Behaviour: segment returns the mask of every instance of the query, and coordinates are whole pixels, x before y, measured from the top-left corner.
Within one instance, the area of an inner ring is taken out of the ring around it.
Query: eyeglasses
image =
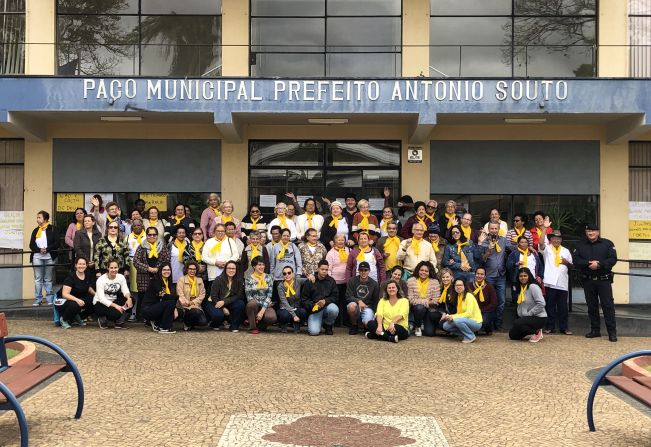
[[[426,205],[426,208],[433,208],[431,209],[436,208],[435,206],[431,205]]]
[[[452,231],[451,234],[455,235],[455,234],[459,235],[461,233],[458,231]]]
[[[148,232],[147,237],[157,237],[157,234],[153,233],[149,233]]]
[[[514,219],[514,222],[520,222],[523,220],[519,219]]]
[[[251,210],[250,213],[252,214],[256,213],[260,213],[260,210]]]
[[[193,235],[198,235],[202,236],[204,234],[201,232],[194,232]]]
[[[117,229],[120,227],[116,226],[110,226],[107,228],[112,229]]]
[[[191,271],[195,271],[197,270],[196,267],[190,267],[186,270]]]
[[[293,273],[290,271],[286,271],[281,273],[283,274],[281,275],[286,276],[290,275]]]

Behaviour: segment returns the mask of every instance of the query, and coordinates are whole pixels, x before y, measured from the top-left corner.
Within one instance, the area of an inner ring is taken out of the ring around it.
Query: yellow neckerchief
[[[435,220],[435,215],[434,213],[430,215],[426,213],[425,212],[425,216],[430,219],[430,221],[434,222]]]
[[[256,257],[260,255],[258,248],[252,244],[249,244],[251,248],[251,258],[249,259],[253,259]]]
[[[370,213],[366,213],[366,214],[360,211],[360,216],[361,214],[362,218],[359,224],[359,228],[363,230],[368,230],[369,228],[369,223]]]
[[[232,222],[233,220],[232,215],[226,215],[222,214],[221,218],[221,222],[223,223]]]
[[[380,221],[380,226],[382,230],[386,232],[387,230],[388,223],[391,223],[391,220],[388,220],[382,219],[381,223]]]
[[[537,233],[539,239],[542,235],[542,230],[540,230],[540,229],[536,227],[535,229]]]
[[[80,230],[81,228],[81,224],[78,222],[75,223],[76,230]]]
[[[315,215],[315,213],[310,214],[306,212],[305,214],[307,223],[308,223],[308,228],[313,228],[313,223],[312,221]]]
[[[464,311],[465,291],[460,294],[457,295],[457,314],[460,314],[464,312]]]
[[[254,231],[258,230],[257,229],[257,223],[260,219],[260,217],[259,217],[256,219],[251,218],[251,222],[252,224],[251,229]]]
[[[157,243],[153,243],[155,244],[149,244],[150,246],[150,248],[148,256],[149,259],[154,258],[158,258]]]
[[[175,225],[180,225],[183,219],[185,219],[185,215],[184,215],[181,217],[174,216],[175,221]]]
[[[460,227],[466,239],[469,240],[471,239],[471,232],[472,230],[470,226],[467,227],[467,228],[462,225]]]
[[[337,228],[340,219],[333,215],[331,215],[332,219],[333,220],[329,223],[329,227]]]
[[[197,243],[193,240],[192,243],[195,253],[195,259],[197,262],[201,262],[202,258],[201,253],[202,248],[204,244],[204,241],[199,241],[201,242]]]
[[[415,216],[418,221],[423,227],[424,230],[427,231],[428,226],[425,222],[424,218],[421,218],[417,215],[415,215]]]
[[[145,232],[143,229],[139,235],[137,235],[134,233],[133,232],[131,233],[134,239],[135,238],[140,246],[141,243],[142,244],[143,239],[145,236]]]
[[[178,250],[178,255],[177,259],[179,263],[183,262],[183,256],[185,249],[187,245],[187,240],[184,240],[181,244],[176,238],[174,241],[174,246],[176,246]]]
[[[420,240],[415,239],[417,238],[412,238],[411,244],[410,245],[412,249],[415,256],[419,256],[420,252],[420,250],[419,246]]]
[[[111,223],[115,221],[115,218],[113,218],[109,215],[107,214],[106,218],[109,224],[110,223]]]
[[[462,243],[460,241],[456,244],[457,246],[457,254],[461,255],[462,252],[463,254],[462,247],[468,245],[470,244],[467,241]]]
[[[221,214],[218,207],[216,208],[210,207],[214,213],[216,217],[219,217]]]
[[[292,282],[284,281],[283,284],[285,288],[285,297],[288,298],[291,296],[296,295],[296,293],[293,286],[294,286],[294,282],[292,279]]]
[[[498,235],[501,236],[505,236],[506,232],[502,227],[502,224],[501,226],[502,220],[498,221],[499,225]]]
[[[214,255],[220,251],[221,251],[222,242],[226,240],[227,239],[225,235],[221,240],[220,240],[215,237],[216,244],[214,246],[211,250],[211,254]]]
[[[430,241],[433,249],[435,253],[437,253],[439,252],[439,248],[440,238],[435,241]]]
[[[49,225],[49,223],[46,223],[38,227],[35,238],[37,239],[41,237],[42,235],[42,231],[46,229]]]
[[[338,251],[340,262],[347,262],[348,256],[348,254],[345,247],[341,247],[343,248],[336,248],[337,252]]]
[[[281,247],[279,254],[277,255],[277,259],[281,259],[284,257],[285,253],[288,248],[290,244],[290,242],[287,242],[287,244],[284,244],[281,242],[278,243],[282,246]]]
[[[398,249],[400,244],[400,239],[396,236],[387,236],[384,245],[384,250],[387,252],[392,253],[397,252]],[[388,247],[394,245],[395,245],[395,250],[391,251],[388,250]]]
[[[460,243],[460,241],[457,245],[457,253],[459,253],[461,266],[466,266],[470,267],[470,265],[468,259],[466,255],[462,249],[462,246],[467,245],[468,245],[468,242]]]
[[[518,296],[517,303],[518,305],[523,303],[525,300],[525,294],[528,288],[528,284],[523,286],[522,284],[520,287],[520,291]]]
[[[171,293],[169,286],[169,282],[168,279],[164,278],[162,278],[162,280],[164,287],[164,293],[170,295]]]
[[[151,224],[148,226],[156,226],[156,225],[158,221],[158,219],[148,219],[149,224]]]
[[[424,280],[419,279],[421,278],[417,278],[417,283],[419,295],[421,299],[425,299],[427,296],[427,289],[429,282],[429,277]]]
[[[282,229],[287,228],[287,220],[286,216],[277,216],[280,225]]]
[[[452,219],[456,217],[455,213],[448,214],[446,211],[445,216],[447,219],[447,229],[450,229],[452,225]]]
[[[523,236],[526,230],[524,226],[520,232],[516,227],[513,227],[513,228],[515,235],[513,238],[513,241],[516,242],[519,237]]]
[[[484,280],[480,283],[475,280],[474,282],[473,280],[473,284],[475,287],[475,291],[474,289],[473,294],[479,298],[480,302],[484,302],[485,300],[483,292],[484,287],[485,289],[486,281]]]
[[[445,303],[445,302],[447,299],[447,295],[450,285],[446,285],[448,286],[444,286],[441,294],[439,298],[439,304]]]
[[[528,257],[529,251],[528,249],[524,250],[518,248],[518,250],[522,255],[522,263],[521,267],[527,268],[528,266]]]
[[[561,245],[557,246],[559,247],[557,248],[552,245],[551,246],[555,256],[554,262],[556,267],[560,266],[561,264],[561,255],[560,257],[561,249]]]
[[[191,299],[193,297],[197,298],[197,284],[196,277],[192,277],[188,275],[187,278],[191,286],[190,295]]]
[[[359,249],[359,253],[356,258],[357,261],[364,261],[366,252],[360,247]]]
[[[260,289],[267,288],[267,284],[265,280],[265,275],[263,274],[257,274],[259,273],[253,271],[252,276],[257,282],[257,288]]]

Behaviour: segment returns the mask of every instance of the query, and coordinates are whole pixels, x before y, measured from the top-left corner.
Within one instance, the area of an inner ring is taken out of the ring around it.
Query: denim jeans
[[[503,318],[505,307],[505,293],[506,279],[504,275],[500,276],[492,277],[486,277],[486,281],[493,286],[496,292],[497,298],[497,307],[495,313],[495,318],[493,324],[493,326],[496,330],[501,328],[503,324]]]
[[[464,339],[474,339],[475,337],[474,332],[479,330],[482,324],[468,318],[456,318],[451,321],[445,321],[443,324],[443,329],[453,334],[463,336]]]
[[[337,305],[333,303],[330,303],[322,309],[317,312],[310,314],[307,321],[308,323],[308,335],[319,335],[322,325],[330,326],[334,325],[334,323],[339,313],[339,309]]]
[[[244,301],[237,299],[230,304],[224,307],[228,309],[230,314],[228,318],[230,322],[229,330],[238,330],[244,319],[245,305]],[[227,318],[222,308],[216,308],[212,302],[204,300],[202,307],[211,327],[215,328],[219,328]]]
[[[35,284],[35,301],[40,304],[43,300],[42,293],[43,288],[45,288],[46,298],[47,303],[53,303],[55,296],[53,292],[54,272],[55,272],[54,261],[51,259],[41,259],[33,258],[33,265]]]

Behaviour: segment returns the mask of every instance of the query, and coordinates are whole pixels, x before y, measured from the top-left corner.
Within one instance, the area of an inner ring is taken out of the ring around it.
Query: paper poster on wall
[[[276,203],[276,196],[274,195],[260,195],[259,206],[265,208],[275,208]]]
[[[369,202],[370,210],[373,211],[380,211],[383,209],[384,205],[384,198],[369,198]]]
[[[105,207],[107,203],[114,200],[113,193],[85,193],[84,196],[84,207],[88,214],[92,211],[93,204],[91,204],[91,200],[94,195],[99,194],[102,198],[102,206]]]
[[[629,245],[629,256],[628,256],[630,260],[651,260],[651,242],[631,242]]]
[[[647,239],[651,240],[651,202],[643,202],[629,201],[629,239],[641,239],[643,240]]]
[[[0,211],[0,248],[19,249],[23,249],[23,235],[24,215],[23,211]]]
[[[56,193],[56,212],[74,212],[77,208],[84,207],[84,195],[81,193]]]
[[[158,208],[160,212],[167,211],[167,193],[140,193],[139,198],[145,201],[145,209],[154,206]]]
[[[313,199],[313,196],[311,195],[298,195],[296,199],[300,207],[303,207],[306,200],[309,199]]]

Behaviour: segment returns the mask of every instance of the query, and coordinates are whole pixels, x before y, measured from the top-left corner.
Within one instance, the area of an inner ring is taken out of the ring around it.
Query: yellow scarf
[[[306,212],[305,214],[308,225],[309,228],[313,228],[313,223],[312,221],[315,215],[314,213],[312,214],[310,214]]]
[[[540,230],[540,229],[536,227],[537,228],[535,228],[539,239],[542,235],[542,230]]]
[[[329,223],[329,227],[337,228],[338,226],[339,218],[338,218],[333,215],[331,215],[332,219],[333,220]]]
[[[370,213],[366,213],[360,212],[360,214],[362,217],[362,218],[359,224],[359,228],[363,230],[368,230],[369,228],[369,221]]]
[[[484,302],[485,300],[483,292],[483,290],[486,284],[485,280],[480,283],[476,281],[472,282],[475,287],[475,291],[474,289],[473,294],[479,298],[480,302]]]
[[[153,243],[155,244],[150,244],[150,248],[148,256],[148,258],[158,258],[157,245],[157,243]]]
[[[290,242],[286,243],[288,244],[284,244],[281,242],[280,241],[281,249],[278,255],[277,254],[277,259],[282,259],[284,256],[286,251],[289,246]]]
[[[457,314],[460,314],[464,312],[464,305],[465,291],[463,292],[457,296]]]
[[[143,239],[145,236],[145,232],[144,230],[138,235],[137,235],[134,233],[133,232],[131,233],[133,236],[137,241],[139,245],[142,244]]]
[[[524,227],[519,231],[517,228],[513,227],[513,228],[515,235],[513,238],[513,242],[517,242],[518,238],[525,234],[526,229]]]
[[[452,226],[452,219],[456,217],[455,213],[448,214],[446,211],[445,216],[447,219],[447,229],[450,229]]]
[[[528,267],[528,257],[529,251],[528,249],[524,250],[518,248],[518,250],[522,255],[522,263],[521,267],[526,268]]]
[[[470,265],[468,259],[466,255],[462,249],[462,246],[467,245],[468,245],[468,242],[460,243],[460,241],[457,245],[457,252],[460,256],[460,262],[462,267],[466,266],[470,268]]]
[[[177,247],[178,251],[178,256],[177,258],[178,262],[182,263],[183,261],[183,256],[185,249],[187,245],[187,241],[185,239],[181,244],[176,238],[174,241],[174,245]]]
[[[450,285],[446,286],[445,285],[439,299],[439,304],[445,303],[445,302],[447,299],[447,295]]]
[[[420,250],[419,246],[420,240],[418,240],[414,238],[412,238],[411,245],[411,247],[413,251],[415,256],[419,256],[420,252]]]
[[[525,294],[528,288],[528,284],[523,286],[521,284],[520,289],[520,291],[518,296],[517,303],[518,305],[523,303],[525,300]]]
[[[462,242],[464,243],[458,242],[457,245],[457,254],[461,255],[463,253],[462,248],[464,246],[469,245],[468,242]]]
[[[257,272],[253,272],[252,276],[257,282],[257,288],[260,289],[267,288],[267,284],[265,280],[265,275],[263,274],[258,274]]]
[[[439,251],[439,245],[440,239],[436,240],[438,241],[432,241],[431,244],[433,249],[435,253],[438,253]]]
[[[49,223],[46,223],[38,227],[35,238],[37,239],[41,237],[42,235],[42,231],[47,229],[47,228],[49,225]]]
[[[192,246],[194,247],[195,255],[195,260],[200,263],[202,258],[201,251],[202,248],[205,242],[201,241],[198,243],[194,241],[192,241]]]
[[[260,217],[259,217],[256,219],[251,218],[252,225],[251,229],[254,231],[255,231],[259,228],[257,228],[257,223],[260,219]]]
[[[365,252],[364,250],[360,248],[359,250],[359,254],[357,255],[356,260],[360,262],[365,260]]]
[[[115,221],[115,218],[113,218],[109,215],[106,216],[108,222],[111,223]]]
[[[175,225],[180,225],[183,219],[185,219],[185,215],[184,215],[181,217],[174,216],[175,221]]]
[[[420,298],[425,299],[427,296],[427,289],[429,282],[429,278],[424,279],[426,280],[421,280],[419,277],[417,280],[418,290]]]
[[[169,282],[168,279],[164,278],[162,278],[162,280],[164,287],[164,292],[165,294],[170,295],[171,293],[169,286]]]
[[[462,225],[461,224],[461,229],[466,239],[469,240],[471,239],[471,232],[472,230],[470,226],[467,227],[467,228]]]
[[[286,216],[278,216],[279,223],[282,229],[287,228],[287,221]]]
[[[294,281],[290,282],[286,281],[283,282],[285,289],[285,297],[288,298],[291,296],[295,295],[296,293],[293,287],[294,283]]]
[[[214,213],[216,217],[219,217],[221,214],[218,208],[212,208],[211,206],[211,208]]]
[[[435,220],[435,215],[434,213],[430,215],[426,213],[425,212],[426,217],[430,219],[430,221],[434,222]]]
[[[505,236],[506,232],[502,227],[501,224],[501,220],[500,223],[500,227],[498,233],[499,236]]]
[[[424,219],[416,215],[417,216],[415,216],[417,220],[422,226],[425,231],[427,231],[428,227],[428,225],[426,224]]]
[[[382,230],[386,232],[387,230],[388,223],[392,222],[390,220],[388,221],[383,219],[380,223],[380,226]]]
[[[501,248],[498,241],[496,241],[495,244],[495,249],[497,253],[500,253],[502,249]]]
[[[560,266],[562,261],[561,260],[561,255],[560,257],[561,249],[562,248],[559,244],[558,248],[557,248],[552,245],[551,247],[554,253],[555,257],[554,262],[556,267]]]
[[[190,295],[191,298],[196,298],[197,296],[197,284],[196,277],[187,276],[188,282],[189,282],[191,286]]]
[[[222,215],[221,218],[222,223],[232,222],[233,220],[232,215]]]
[[[222,242],[227,239],[226,238],[224,235],[224,238],[221,240],[216,239],[218,238],[213,238],[216,240],[216,244],[214,246],[211,250],[211,254],[214,255],[221,251]]]
[[[346,251],[345,247],[343,247],[337,249],[339,256],[340,262],[347,262],[348,257],[348,253]]]
[[[255,259],[254,258],[259,256],[260,254],[260,253],[257,247],[252,244],[249,244],[251,248],[251,259]]]
[[[156,226],[156,225],[158,221],[158,219],[148,219],[149,225],[150,226]]]
[[[76,230],[80,230],[81,228],[81,224],[78,222],[75,224]]]

